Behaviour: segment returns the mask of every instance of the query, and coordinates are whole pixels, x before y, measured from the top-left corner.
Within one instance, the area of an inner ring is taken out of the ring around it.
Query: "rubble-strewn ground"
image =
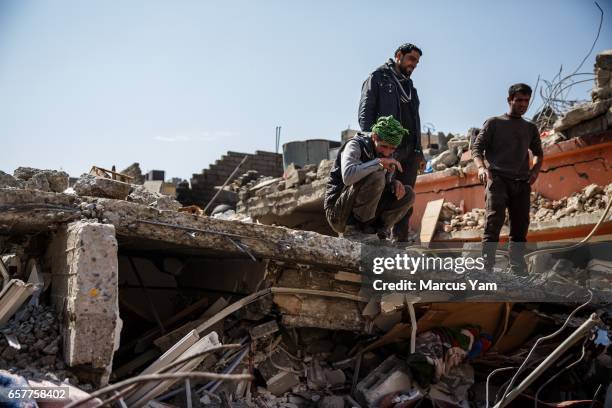
[[[541,221],[559,220],[565,217],[571,217],[583,213],[590,213],[605,209],[612,194],[612,183],[606,186],[589,185],[580,191],[560,200],[550,200],[536,193],[531,193],[531,220],[536,222]],[[485,228],[485,209],[477,208],[465,213],[457,206],[450,202],[444,202],[438,229],[447,232],[463,230],[473,230]],[[508,218],[506,217],[505,226],[508,222]]]

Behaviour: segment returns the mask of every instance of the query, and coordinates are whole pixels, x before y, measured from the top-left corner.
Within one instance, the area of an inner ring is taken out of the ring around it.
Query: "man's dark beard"
[[[399,69],[402,74],[406,76],[410,76],[411,74],[411,70],[410,72],[408,68],[404,68],[400,66]]]

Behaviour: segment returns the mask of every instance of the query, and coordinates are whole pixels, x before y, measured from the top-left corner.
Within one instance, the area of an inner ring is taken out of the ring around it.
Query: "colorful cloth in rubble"
[[[422,333],[417,336],[415,353],[410,355],[407,361],[414,378],[421,386],[426,387],[433,383],[437,383],[443,376],[447,375],[452,368],[462,363],[467,359],[471,359],[485,352],[491,347],[492,339],[490,335],[481,333],[479,328],[472,326],[467,326],[462,328],[436,328]]]

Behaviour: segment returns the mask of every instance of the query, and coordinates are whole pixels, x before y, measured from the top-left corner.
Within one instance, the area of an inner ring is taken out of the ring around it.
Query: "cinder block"
[[[357,393],[358,397],[365,406],[375,406],[377,401],[382,397],[390,393],[411,389],[413,385],[411,377],[407,374],[408,370],[405,362],[393,355],[384,361],[361,381],[357,385]]]

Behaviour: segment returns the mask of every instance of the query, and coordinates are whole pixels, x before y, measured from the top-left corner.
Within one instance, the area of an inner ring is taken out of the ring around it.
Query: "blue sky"
[[[167,177],[189,178],[229,150],[248,152],[275,149],[275,126],[282,126],[282,142],[312,138],[339,139],[340,131],[348,126],[357,127],[357,109],[362,81],[403,42],[412,42],[422,47],[424,54],[413,78],[421,99],[421,121],[433,123],[437,130],[464,133],[470,126],[479,126],[487,117],[505,112],[507,86],[518,81],[535,84],[538,74],[550,80],[563,65],[565,73],[573,71],[588,51],[596,33],[600,13],[593,3],[585,0],[557,1],[383,1],[242,1],[222,2],[204,1],[24,1],[0,0],[0,170],[11,173],[17,166],[63,169],[76,177],[93,165],[122,168],[139,161],[143,170],[165,169]],[[599,1],[605,13],[603,30],[594,52],[612,48],[612,1]],[[576,89],[573,97],[589,99],[590,83]],[[580,71],[592,72],[595,52]]]

